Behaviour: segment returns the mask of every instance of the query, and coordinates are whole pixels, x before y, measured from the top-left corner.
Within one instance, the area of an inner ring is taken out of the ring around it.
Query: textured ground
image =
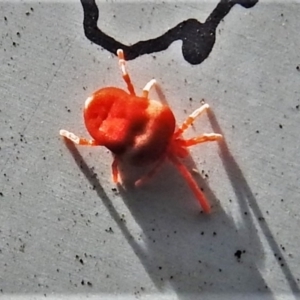
[[[189,132],[190,136],[213,131],[224,134],[224,142],[195,146],[186,164],[199,170],[195,178],[213,204],[213,213],[209,216],[200,213],[198,206],[187,186],[171,165],[167,164],[149,184],[138,190],[119,191],[112,182],[110,173],[111,155],[104,149],[67,146],[58,134],[61,127],[87,137],[82,118],[83,101],[97,88],[110,85],[124,87],[115,56],[107,50],[114,48],[114,42],[108,42],[100,36],[84,34],[82,5],[79,0],[65,3],[0,2],[0,129],[0,295],[8,297],[42,296],[83,297],[87,295],[156,299],[252,299],[296,299],[300,289],[299,189],[300,169],[299,135],[300,107],[299,1],[283,2],[260,1],[248,9],[239,5],[222,7],[216,14],[215,42],[202,37],[212,34],[213,24],[196,27],[201,23],[190,21],[183,31],[184,53],[181,39],[172,43],[167,50],[143,55],[129,61],[128,67],[138,91],[154,76],[161,86],[152,93],[153,98],[166,99],[180,122],[199,105],[203,97],[214,112],[202,117]],[[217,6],[218,1],[156,4],[145,1],[124,3],[99,1],[99,28],[118,42],[128,45],[158,37],[181,22],[193,18],[203,23]],[[154,45],[147,43],[142,47],[125,48],[133,57],[136,51],[151,50],[169,43],[166,36]],[[94,12],[93,5],[86,8],[88,29]],[[177,35],[172,30],[171,39]]]

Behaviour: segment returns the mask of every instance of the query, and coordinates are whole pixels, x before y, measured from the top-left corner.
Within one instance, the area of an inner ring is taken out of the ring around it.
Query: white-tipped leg
[[[153,79],[151,80],[147,83],[143,89],[143,97],[148,99],[148,97],[149,93],[152,88],[156,83],[156,81],[157,80]]]
[[[79,145],[94,146],[98,146],[99,144],[94,140],[88,140],[84,138],[81,138],[77,136],[73,133],[63,129],[59,131],[59,134],[64,137],[70,140],[74,143]]]
[[[203,112],[209,108],[209,106],[208,104],[204,104],[189,115],[188,117],[177,130],[175,134],[178,136],[182,134],[195,120],[198,116],[200,116]]]
[[[134,88],[129,75],[126,69],[126,65],[124,55],[124,53],[122,49],[118,49],[117,51],[117,55],[119,60],[119,64],[122,74],[122,76],[124,80],[127,85],[128,91],[131,93],[129,94],[135,95],[135,93]]]
[[[222,138],[222,135],[220,134],[215,133],[211,133],[209,134],[204,134],[200,136],[185,140],[185,146],[188,147],[201,143],[207,142],[216,141]]]

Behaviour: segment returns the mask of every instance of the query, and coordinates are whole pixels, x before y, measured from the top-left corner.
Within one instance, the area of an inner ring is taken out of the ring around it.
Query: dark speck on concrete
[[[243,254],[247,251],[243,250],[237,250],[234,255],[235,255],[238,261],[241,259],[242,254]]]
[[[109,228],[104,230],[109,233],[114,233],[113,229],[110,227]]]

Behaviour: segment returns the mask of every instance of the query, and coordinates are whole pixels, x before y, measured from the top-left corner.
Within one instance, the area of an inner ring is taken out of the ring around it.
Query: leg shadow
[[[292,292],[295,296],[299,296],[300,290],[296,280],[291,271],[281,249],[277,243],[268,225],[265,221],[261,210],[239,166],[230,152],[227,144],[225,138],[219,143],[220,147],[220,152],[222,161],[233,188],[237,197],[241,211],[247,212],[251,210],[256,218],[265,238],[273,252],[273,253],[278,255],[278,257],[281,257],[279,264],[283,273],[284,274]],[[208,116],[212,126],[213,130],[220,133],[224,136],[220,126],[213,112],[209,110]],[[250,216],[249,212],[247,215]]]
[[[216,213],[208,216],[199,212],[199,207],[197,202],[180,175],[176,172],[171,164],[167,164],[162,170],[151,182],[141,189],[127,190],[120,189],[120,194],[136,222],[141,229],[142,234],[135,234],[135,228],[127,227],[105,192],[93,170],[84,161],[81,155],[73,143],[66,141],[67,146],[78,166],[96,191],[113,219],[138,258],[154,284],[163,293],[170,291],[175,292],[180,299],[211,299],[213,294],[219,298],[225,295],[251,295],[256,291],[262,291],[266,299],[273,299],[272,293],[265,289],[265,283],[257,267],[260,263],[261,247],[253,224],[248,220],[246,235],[244,228],[240,229],[229,216],[227,216],[220,206]],[[203,189],[209,200],[216,206],[217,199],[205,180],[197,175],[196,181]],[[238,259],[235,255],[238,251],[244,251],[247,247],[247,253]],[[194,162],[190,156],[186,162],[191,168],[196,167]],[[252,255],[251,251],[256,254],[258,258]]]

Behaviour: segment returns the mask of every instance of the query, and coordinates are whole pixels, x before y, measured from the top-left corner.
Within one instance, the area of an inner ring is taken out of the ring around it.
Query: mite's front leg
[[[90,140],[83,138],[79,137],[73,133],[63,129],[59,131],[60,135],[70,140],[74,143],[78,145],[95,146],[99,146],[99,144],[94,140]]]

